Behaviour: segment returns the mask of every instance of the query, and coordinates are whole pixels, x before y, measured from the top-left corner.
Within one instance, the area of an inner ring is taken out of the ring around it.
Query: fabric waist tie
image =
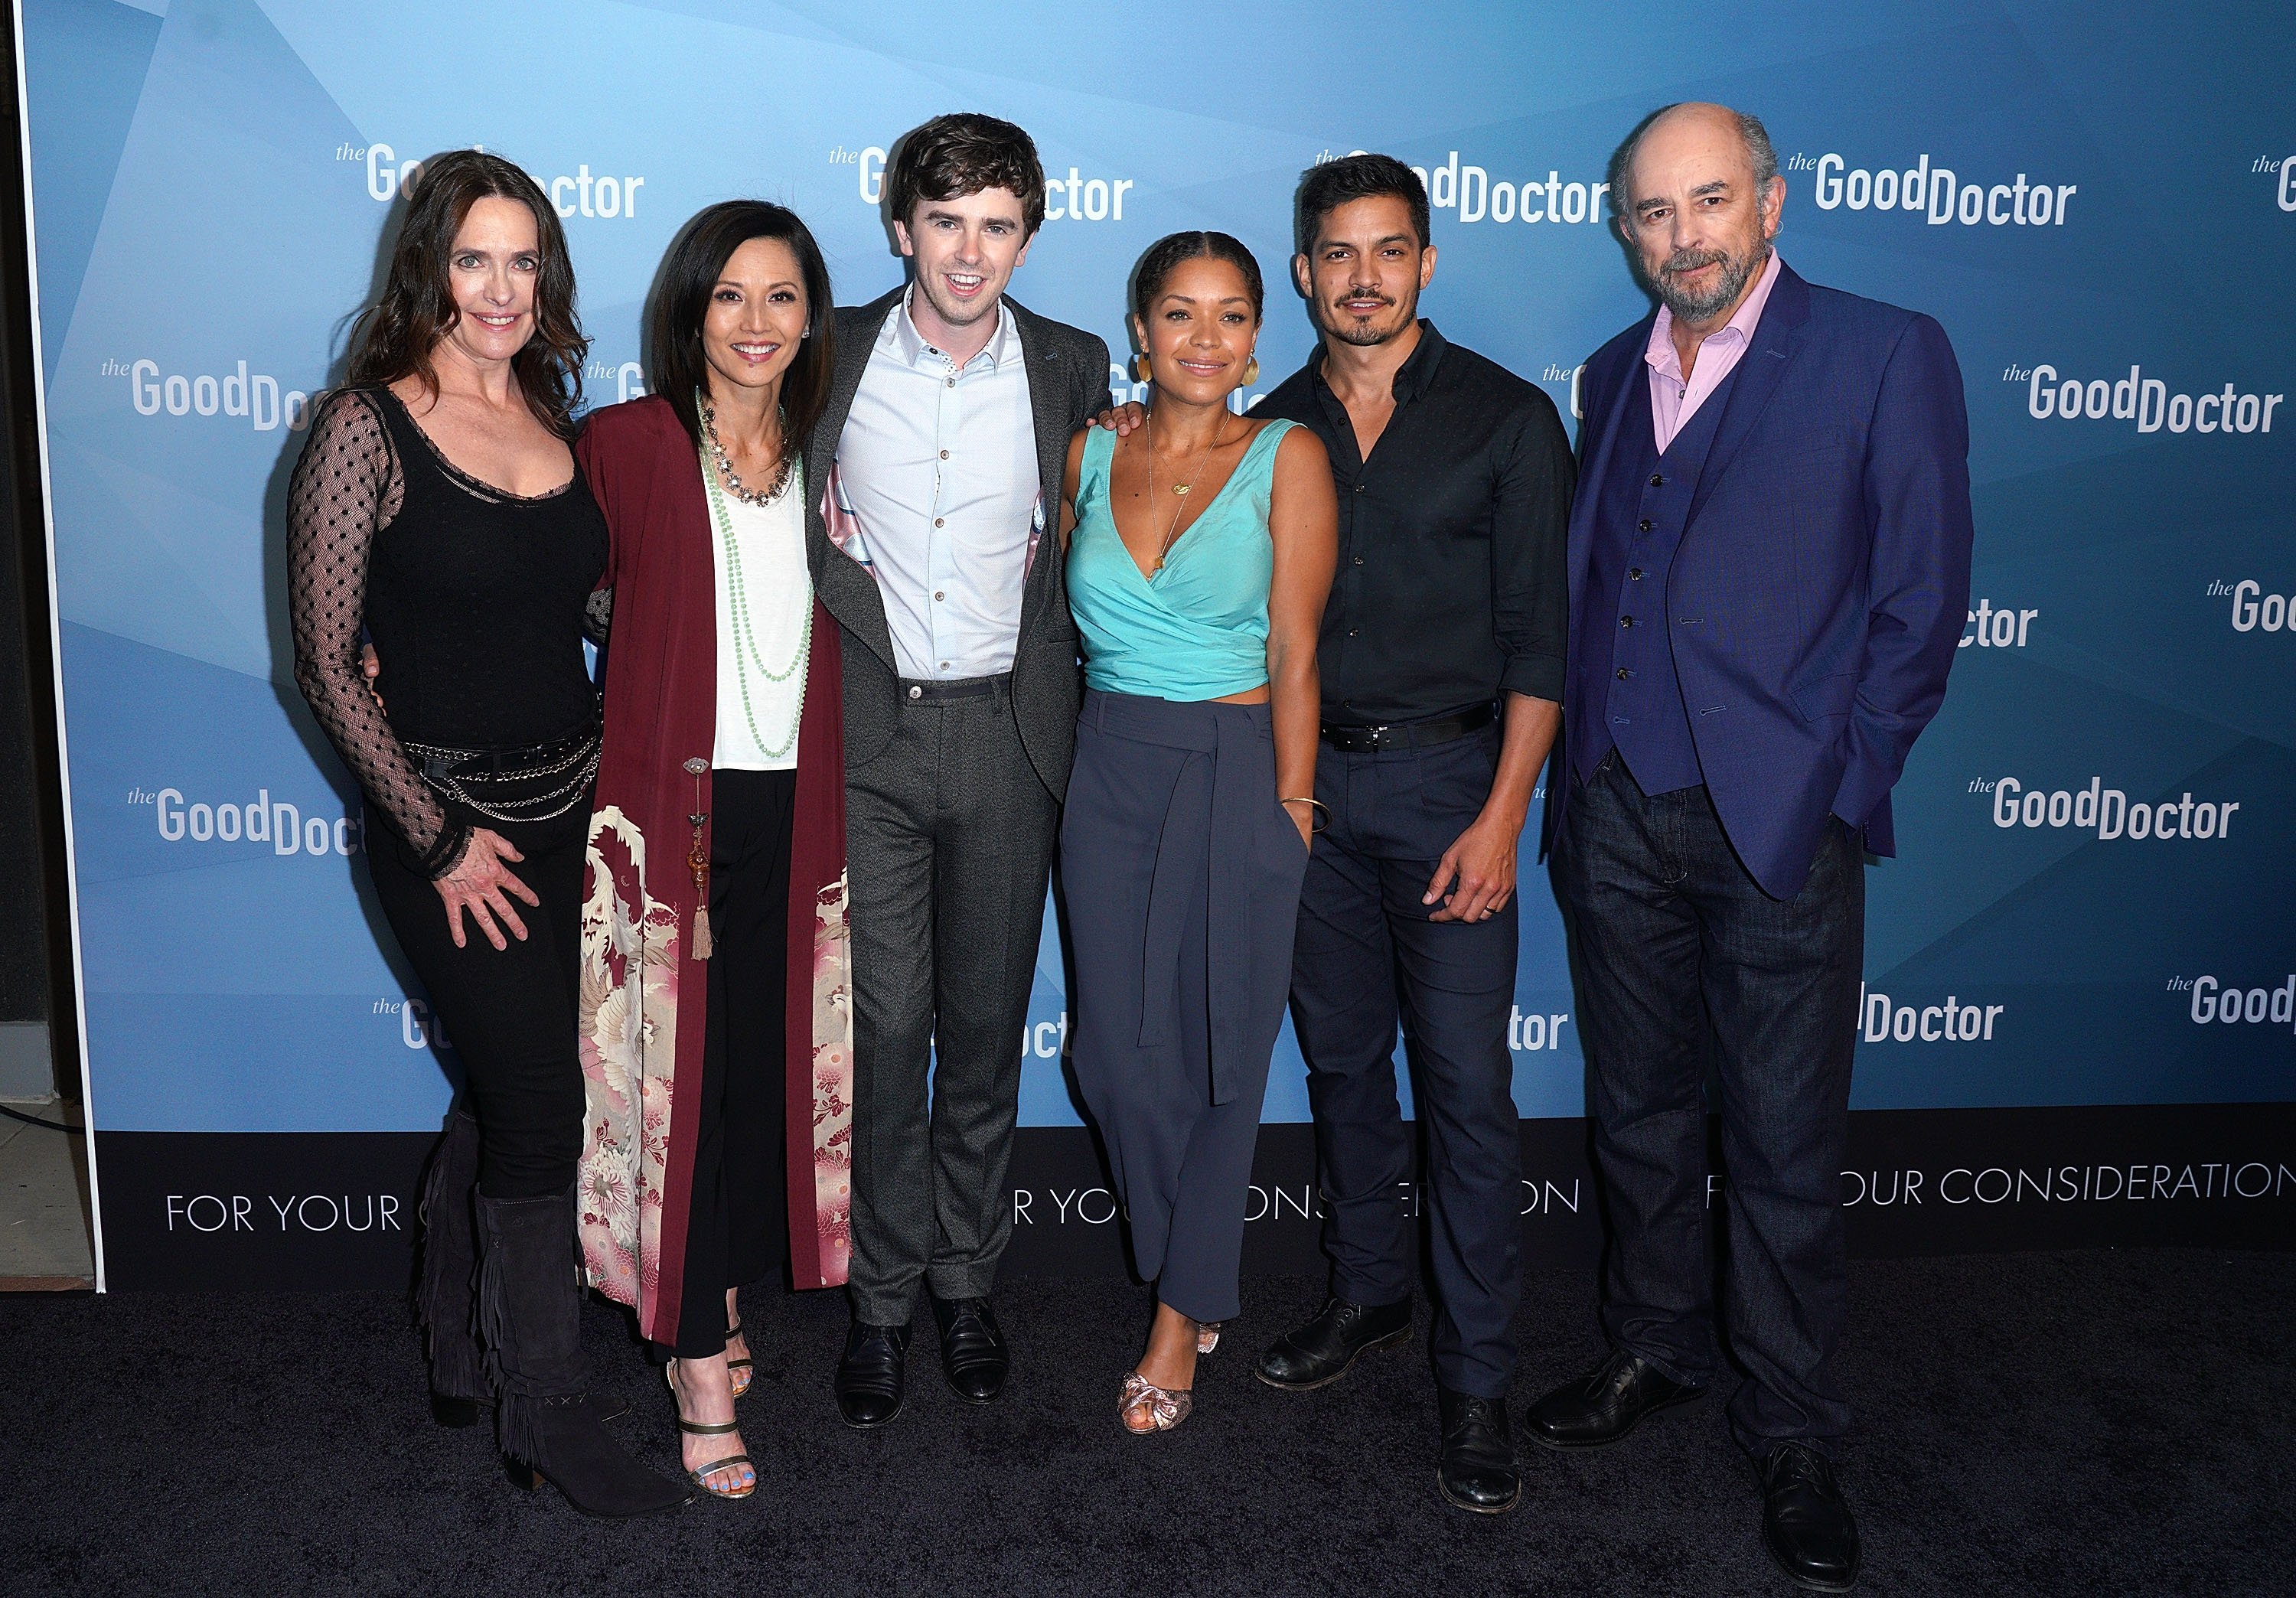
[[[1086,696],[1082,721],[1105,735],[1185,751],[1156,841],[1144,944],[1140,1047],[1168,1045],[1176,1039],[1177,975],[1193,880],[1201,879],[1206,893],[1205,977],[1210,1026],[1211,1102],[1221,1105],[1237,1098],[1249,1029],[1251,970],[1257,946],[1250,923],[1253,853],[1275,796],[1269,706],[1170,701],[1091,691]]]

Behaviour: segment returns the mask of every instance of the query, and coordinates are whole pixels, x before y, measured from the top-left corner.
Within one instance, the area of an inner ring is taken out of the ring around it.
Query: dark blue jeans
[[[1432,748],[1350,753],[1321,750],[1316,794],[1331,813],[1327,829],[1315,839],[1301,892],[1292,973],[1292,1020],[1308,1068],[1335,1294],[1359,1304],[1390,1303],[1412,1295],[1412,1225],[1399,1184],[1412,1176],[1412,1128],[1401,1119],[1393,1056],[1399,1021],[1407,1051],[1425,1155],[1419,1184],[1439,1303],[1431,1337],[1437,1377],[1445,1387],[1491,1398],[1506,1393],[1515,1364],[1512,1323],[1520,1293],[1521,1135],[1506,1037],[1519,945],[1516,899],[1485,922],[1432,922],[1422,901],[1439,859],[1482,809],[1494,775],[1499,733],[1495,726]]]
[[[1863,856],[1857,837],[1838,818],[1830,824],[1805,886],[1787,902],[1767,897],[1736,858],[1702,786],[1645,797],[1614,750],[1572,793],[1554,852],[1554,880],[1564,911],[1577,979],[1596,1160],[1609,1214],[1602,1317],[1609,1340],[1679,1381],[1705,1381],[1714,1372],[1705,1095],[1710,1060],[1718,1083],[1723,1160],[1721,1268],[1730,1355],[1746,1377],[1728,1406],[1733,1432],[1750,1452],[1791,1438],[1825,1446],[1849,1427],[1835,1364],[1846,1317],[1845,1228],[1840,1197],[1864,934]]]

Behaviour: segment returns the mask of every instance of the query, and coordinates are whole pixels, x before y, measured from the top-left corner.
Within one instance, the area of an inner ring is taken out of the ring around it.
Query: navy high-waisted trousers
[[[1062,874],[1075,965],[1070,1033],[1072,1062],[1088,1109],[1103,1135],[1141,1274],[1157,1283],[1160,1301],[1196,1321],[1226,1321],[1239,1311],[1238,1272],[1250,1171],[1271,1052],[1286,1007],[1299,893],[1308,850],[1278,799],[1269,706],[1174,701],[1095,691],[1086,692],[1062,831]]]

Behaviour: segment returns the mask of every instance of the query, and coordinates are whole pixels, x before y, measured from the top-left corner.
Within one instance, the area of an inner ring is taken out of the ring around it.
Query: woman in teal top
[[[1191,232],[1159,241],[1136,275],[1133,322],[1152,392],[1145,425],[1125,435],[1086,428],[1070,443],[1062,519],[1070,602],[1082,638],[1086,688],[1062,832],[1062,873],[1075,969],[1069,1040],[1080,1087],[1105,1142],[1140,1268],[1156,1285],[1159,1303],[1145,1353],[1122,1386],[1119,1418],[1136,1434],[1168,1430],[1189,1414],[1195,1364],[1238,1308],[1238,1268],[1251,1160],[1271,1053],[1286,1004],[1298,898],[1317,808],[1312,796],[1319,725],[1318,634],[1336,560],[1336,497],[1324,449],[1308,429],[1234,414],[1230,396],[1256,374],[1263,281],[1250,251],[1227,234]]]

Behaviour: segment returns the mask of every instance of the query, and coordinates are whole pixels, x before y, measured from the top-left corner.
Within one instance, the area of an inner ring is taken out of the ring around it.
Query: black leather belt
[[[906,703],[925,703],[961,700],[991,695],[1000,685],[1009,684],[1009,673],[996,676],[944,681],[898,679],[898,698]]]
[[[1492,723],[1495,714],[1493,706],[1487,703],[1454,715],[1406,723],[1364,726],[1324,723],[1321,728],[1322,742],[1342,752],[1367,752],[1387,750],[1425,748],[1455,741]]]

